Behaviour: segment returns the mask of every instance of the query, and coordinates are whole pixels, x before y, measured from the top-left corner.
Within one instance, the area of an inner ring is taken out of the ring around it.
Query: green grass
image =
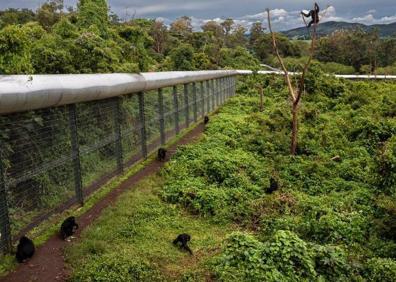
[[[143,280],[151,281],[159,279],[172,281],[192,276],[196,279],[200,280],[210,275],[205,264],[213,255],[218,253],[220,245],[226,235],[232,231],[233,226],[216,224],[207,219],[200,217],[195,217],[186,213],[175,205],[164,203],[159,196],[159,192],[162,188],[163,179],[157,175],[152,175],[138,184],[136,188],[127,192],[121,196],[116,206],[107,208],[102,216],[92,225],[83,232],[81,241],[72,245],[66,250],[67,260],[73,270],[72,281],[107,281],[123,277],[122,270],[112,267],[112,261],[119,265],[124,265],[127,269],[132,266],[145,265],[138,277]],[[179,233],[189,233],[193,237],[190,246],[194,253],[193,257],[172,245],[172,241]],[[125,281],[133,281],[132,276],[124,277]]]

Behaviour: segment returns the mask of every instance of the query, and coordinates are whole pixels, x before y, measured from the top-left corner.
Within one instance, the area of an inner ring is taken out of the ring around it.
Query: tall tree
[[[164,54],[165,49],[168,38],[168,31],[166,25],[161,21],[157,20],[153,22],[153,23],[150,30],[150,34],[153,39],[154,43],[153,42],[154,51],[160,54]]]
[[[78,4],[78,26],[85,29],[89,28],[93,26],[101,32],[101,36],[107,34],[109,19],[108,15],[109,11],[107,1],[105,0],[81,0]]]
[[[305,78],[309,70],[315,51],[317,35],[317,23],[312,24],[312,30],[310,30],[311,41],[311,45],[310,54],[305,64],[304,65],[298,81],[294,87],[291,80],[290,75],[279,52],[279,51],[275,34],[272,29],[270,10],[268,8],[267,11],[268,26],[272,37],[272,41],[273,47],[284,74],[286,83],[288,88],[291,100],[292,124],[291,142],[290,151],[292,155],[295,155],[297,151],[298,135],[298,118],[299,108],[302,96],[305,91]]]
[[[186,16],[177,19],[171,24],[170,31],[178,38],[186,41],[190,36],[193,30],[192,25],[191,18]]]
[[[37,10],[36,15],[38,22],[47,30],[48,30],[57,22],[58,22],[62,15],[62,11],[64,7],[64,3],[63,0],[51,0],[45,3]]]

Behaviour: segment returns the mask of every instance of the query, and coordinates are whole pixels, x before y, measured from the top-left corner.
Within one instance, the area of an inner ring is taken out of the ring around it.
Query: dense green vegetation
[[[232,234],[224,244],[222,254],[215,258],[213,269],[216,278],[223,281],[311,281],[316,280],[335,281],[367,280],[376,281],[393,281],[396,269],[394,232],[395,220],[395,188],[396,118],[395,113],[396,97],[392,94],[396,88],[395,84],[383,83],[345,82],[321,76],[320,71],[313,71],[313,76],[307,81],[308,91],[301,110],[299,154],[293,157],[288,154],[290,127],[287,97],[282,81],[271,81],[271,93],[266,99],[265,112],[259,113],[257,94],[252,89],[256,80],[250,79],[240,90],[249,94],[233,99],[221,112],[208,129],[204,139],[199,145],[189,146],[180,151],[167,167],[163,196],[165,200],[183,206],[192,213],[215,219],[220,222],[232,222],[240,224],[247,232]],[[270,177],[277,179],[281,187],[276,193],[266,195]]]
[[[270,37],[262,23],[254,23],[249,30],[228,18],[222,22],[208,21],[198,30],[193,29],[191,18],[185,16],[177,19],[169,26],[160,21],[144,19],[121,20],[116,14],[109,12],[107,0],[91,0],[79,1],[76,9],[72,8],[64,9],[63,0],[49,0],[36,11],[11,9],[0,11],[0,73],[4,74],[37,73],[77,73],[132,72],[166,70],[196,70],[226,68],[249,69],[258,69],[260,62],[274,64],[274,54]],[[374,29],[366,30],[357,28],[334,32],[320,40],[315,56],[324,71],[334,73],[381,73],[390,74],[395,73],[396,53],[396,40],[392,38],[380,38],[380,34]],[[305,40],[290,40],[280,32],[277,36],[279,50],[282,56],[290,58],[291,67],[298,70],[302,66],[298,62],[300,58],[307,55],[309,46]]]
[[[119,206],[110,209],[95,227],[89,228],[81,241],[68,250],[69,258],[75,270],[73,276],[74,281],[101,281],[122,274],[125,281],[134,281],[130,274],[138,268],[141,280],[148,281],[155,279],[189,281],[201,281],[208,278],[219,281],[393,281],[396,273],[395,241],[396,219],[396,174],[394,168],[396,164],[396,97],[392,94],[396,89],[395,83],[347,82],[324,76],[320,71],[313,69],[313,74],[307,81],[308,91],[301,109],[299,152],[297,156],[289,156],[290,119],[288,109],[287,93],[282,80],[270,78],[271,91],[265,95],[265,112],[259,112],[259,100],[253,86],[269,77],[252,77],[240,84],[238,97],[233,98],[211,121],[199,143],[181,147],[159,177],[154,177],[140,185],[137,192],[128,193]],[[183,231],[192,233],[192,245],[197,257],[192,258],[171,248],[172,236]],[[281,189],[271,194],[267,194],[270,176],[278,180]],[[208,242],[202,238],[213,235]]]

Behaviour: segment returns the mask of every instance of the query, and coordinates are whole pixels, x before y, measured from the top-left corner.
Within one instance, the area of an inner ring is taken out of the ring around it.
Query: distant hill
[[[380,37],[387,37],[396,36],[396,23],[386,24],[366,25],[358,23],[339,22],[331,21],[319,24],[317,31],[319,36],[325,36],[330,34],[338,30],[360,28],[366,31],[369,31],[374,29],[378,29]],[[290,38],[298,38],[298,39],[307,37],[307,30],[304,26],[286,31],[281,32]]]

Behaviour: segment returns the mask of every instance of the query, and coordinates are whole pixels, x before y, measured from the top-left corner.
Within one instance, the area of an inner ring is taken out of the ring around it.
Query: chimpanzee
[[[180,248],[185,250],[189,252],[191,256],[193,253],[191,249],[189,248],[188,243],[191,239],[191,236],[188,234],[184,233],[179,235],[178,236],[173,242],[174,245],[178,245]]]
[[[166,158],[167,150],[163,148],[159,148],[158,151],[157,156],[157,160],[160,161],[165,161]]]
[[[16,258],[19,263],[21,263],[30,258],[34,255],[35,251],[35,247],[33,241],[28,238],[25,236],[24,236],[20,238],[19,243],[17,247]]]
[[[276,191],[278,190],[278,186],[279,186],[277,181],[272,177],[270,179],[270,184],[269,188],[266,192],[267,194],[271,194]]]
[[[61,226],[60,231],[61,236],[63,240],[73,235],[74,233],[79,227],[75,220],[75,218],[76,217],[72,216],[64,220],[64,221]]]
[[[209,118],[210,117],[206,116],[204,118],[204,123],[205,125],[209,123]]]
[[[315,2],[314,6],[314,10],[310,10],[308,14],[301,12],[302,15],[308,18],[311,17],[312,19],[309,23],[307,27],[310,28],[312,24],[318,24],[320,19],[319,18],[319,14],[320,10],[319,5]]]

